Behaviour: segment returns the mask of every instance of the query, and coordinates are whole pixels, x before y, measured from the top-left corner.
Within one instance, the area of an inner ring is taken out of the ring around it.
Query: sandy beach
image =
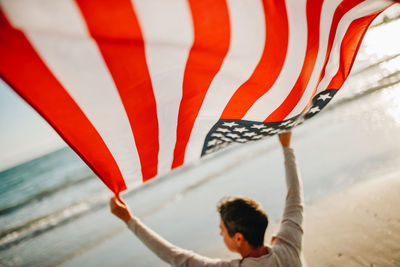
[[[400,172],[389,176],[367,181],[353,186],[342,192],[335,193],[305,207],[304,238],[304,253],[308,267],[330,266],[328,267],[344,266],[348,267],[363,266],[373,267],[400,266],[400,215],[398,203],[400,203]],[[271,225],[266,234],[267,240],[277,231],[278,224]]]
[[[390,176],[369,181],[356,185],[343,192],[337,193],[306,208],[304,250],[307,261],[310,267],[319,266],[400,266],[400,211],[399,207],[400,199],[400,172]]]

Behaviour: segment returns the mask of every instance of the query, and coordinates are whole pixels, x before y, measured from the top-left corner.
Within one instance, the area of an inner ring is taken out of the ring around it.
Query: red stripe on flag
[[[365,0],[349,0],[347,1],[343,1],[336,9],[332,20],[327,49],[325,60],[319,79],[310,99],[307,105],[303,111],[303,112],[307,109],[316,93],[318,86],[322,79],[325,75],[326,68],[331,52],[338,26],[339,23],[342,18],[346,13],[357,5],[363,2]]]
[[[22,32],[12,27],[0,9],[0,74],[3,79],[51,125],[64,140],[86,163],[109,188],[115,193],[125,190],[126,186],[119,169],[113,157],[99,134],[78,106],[51,72],[36,52]]]
[[[363,38],[369,26],[378,14],[379,15],[382,11],[369,15],[358,19],[352,22],[347,31],[341,44],[340,62],[340,66],[338,71],[331,81],[327,88],[328,89],[338,89],[341,87],[348,76],[353,65],[360,46]]]
[[[183,84],[183,94],[179,109],[177,131],[177,139],[174,150],[173,169],[183,164],[186,147],[189,140],[192,129],[208,89],[213,79],[219,70],[228,51],[230,40],[230,26],[228,10],[225,0],[205,0],[199,1],[193,0],[189,0],[192,15],[194,30],[194,42],[188,58],[185,70]]]
[[[306,9],[307,23],[307,47],[303,65],[299,76],[293,88],[282,104],[269,115],[264,122],[272,122],[284,120],[287,116],[295,107],[303,95],[313,71],[318,53],[319,47],[319,42],[320,20],[323,0],[308,0]]]
[[[225,108],[221,116],[222,119],[242,119],[247,112],[256,101],[267,92],[268,92],[276,80],[280,73],[284,63],[288,46],[288,21],[285,3],[284,0],[265,1],[263,1],[265,18],[266,32],[266,39],[263,54],[258,64],[250,78],[245,83],[241,85],[232,97]]]
[[[129,119],[133,133],[140,160],[143,179],[145,181],[157,175],[159,144],[159,137],[158,122],[156,102],[152,87],[151,79],[146,61],[143,37],[138,20],[130,0],[101,1],[77,0],[78,5],[88,26],[90,33],[96,42],[99,48],[116,85]]]

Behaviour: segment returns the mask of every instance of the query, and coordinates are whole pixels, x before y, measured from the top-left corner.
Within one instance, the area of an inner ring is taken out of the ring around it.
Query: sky
[[[39,114],[21,99],[11,88],[0,79],[0,167],[0,171],[17,164],[66,146],[64,142]]]
[[[6,84],[0,78],[0,171],[23,162],[45,154],[67,145],[57,134],[47,123]],[[376,30],[375,29],[368,31],[364,39],[365,46],[368,54],[379,56],[380,53],[400,54],[400,38],[393,34],[393,32],[399,33],[400,25],[400,19]],[[400,8],[398,4],[384,12],[387,14],[400,14]],[[398,70],[400,61],[393,61],[390,63],[396,66],[386,66],[386,68],[394,68]],[[371,50],[369,54],[368,48]]]

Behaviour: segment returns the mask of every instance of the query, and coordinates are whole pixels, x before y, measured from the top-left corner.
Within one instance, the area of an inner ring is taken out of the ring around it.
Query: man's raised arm
[[[295,249],[299,255],[301,251],[303,231],[302,227],[303,217],[303,195],[302,184],[293,149],[290,146],[291,132],[286,132],[278,136],[283,149],[285,164],[285,169],[287,189],[287,194],[285,207],[280,227],[276,236],[277,238],[275,244],[283,242],[287,244],[294,249]]]
[[[238,263],[232,262],[226,262],[219,259],[213,259],[206,257],[200,255],[188,250],[185,250],[172,244],[153,231],[132,215],[128,206],[120,199],[113,197],[110,202],[111,212],[127,224],[128,228],[152,251],[159,257],[166,262],[174,266],[203,267],[203,266],[218,267],[223,267],[238,266]]]

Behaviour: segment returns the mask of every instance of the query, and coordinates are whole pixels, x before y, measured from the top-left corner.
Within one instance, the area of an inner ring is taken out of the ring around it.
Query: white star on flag
[[[276,129],[272,131],[270,132],[274,134],[276,133],[279,133],[281,131],[278,129]]]
[[[269,132],[273,130],[273,128],[269,128],[265,129],[262,129],[261,132]]]
[[[230,132],[230,130],[228,129],[223,128],[218,128],[216,131],[222,132],[227,133],[225,132]]]
[[[255,135],[257,135],[253,132],[248,132],[250,133],[246,133],[242,136],[246,136],[251,137]]]
[[[217,143],[217,139],[214,139],[210,140],[207,144],[207,146],[211,146],[216,144]]]
[[[240,136],[234,133],[228,133],[226,136],[233,138],[239,138]]]
[[[329,94],[329,93],[326,94],[321,94],[318,98],[317,100],[321,100],[326,101],[324,100],[332,98]]]
[[[290,120],[283,122],[279,125],[282,126],[286,126],[290,124],[291,122],[291,120]]]
[[[225,122],[223,122],[223,126],[231,127],[236,126],[240,125],[234,122],[229,122],[231,123]]]
[[[241,133],[247,131],[249,131],[244,127],[240,128],[236,128],[232,131],[240,132]]]
[[[250,127],[252,128],[261,129],[267,127],[265,125],[261,124],[254,124]]]
[[[224,137],[224,135],[220,133],[212,133],[211,136],[216,137]]]
[[[220,139],[226,142],[232,142],[232,139],[230,139],[226,137],[223,137]]]
[[[310,109],[310,113],[316,113],[320,111],[320,108],[317,106],[314,107]]]

